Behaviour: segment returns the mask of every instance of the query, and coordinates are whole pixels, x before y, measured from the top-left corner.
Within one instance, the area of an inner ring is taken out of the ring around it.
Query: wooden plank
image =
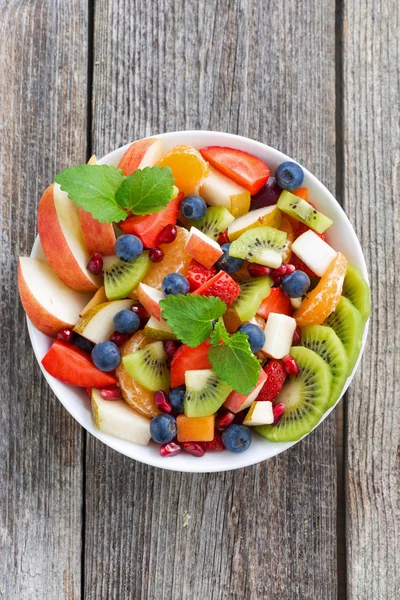
[[[400,311],[399,298],[400,284],[398,276],[400,234],[399,205],[400,183],[399,105],[398,101],[400,52],[398,38],[400,24],[399,6],[396,0],[365,1],[345,0],[342,26],[343,64],[344,165],[344,197],[345,207],[361,240],[368,264],[372,290],[373,313],[369,337],[362,366],[349,393],[347,417],[346,447],[347,519],[348,599],[353,600],[368,598],[392,600],[400,596],[400,512],[399,497],[400,475],[399,461],[400,435],[400,368],[399,355]]]
[[[311,598],[336,599],[336,507],[335,420],[333,415],[310,437],[288,453],[267,463],[235,472],[209,475],[178,474],[157,470],[121,457],[89,437],[87,452],[85,579],[86,599],[213,599],[258,600],[265,598],[300,599]],[[280,3],[250,2],[162,0],[156,3],[127,0],[98,0],[95,11],[94,102],[93,120],[94,150],[99,156],[132,139],[166,130],[198,128],[224,130],[251,136],[284,150],[308,166],[334,191],[335,183],[335,129],[334,2]]]
[[[1,468],[0,495],[1,527],[0,562],[0,598],[5,600],[80,599],[82,494],[82,430],[51,393],[36,363],[27,333],[26,321],[16,290],[18,255],[29,255],[36,233],[36,206],[41,193],[59,170],[73,163],[85,160],[86,138],[87,3],[80,0],[62,1],[44,0],[38,3],[0,0],[0,62],[2,66],[0,104],[0,204],[1,242],[0,261],[1,326],[0,331],[1,364],[0,383],[1,394],[0,459]]]

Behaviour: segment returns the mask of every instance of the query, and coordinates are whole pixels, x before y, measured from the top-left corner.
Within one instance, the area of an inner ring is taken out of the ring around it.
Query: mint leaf
[[[167,167],[154,166],[136,170],[133,174],[126,177],[116,195],[116,198],[119,205],[137,215],[145,215],[159,212],[167,206],[172,196],[174,185],[174,180],[171,169]]]
[[[241,394],[246,395],[250,393],[258,381],[260,368],[260,362],[252,352],[249,343],[247,334],[243,333],[236,333],[229,337],[225,328],[221,322],[216,324],[211,340],[213,345],[208,354],[212,367],[216,374],[227,383],[235,390]],[[216,345],[221,338],[223,342]],[[225,333],[221,330],[225,329]]]
[[[219,318],[210,337],[211,344],[214,346],[219,346],[221,342],[225,343],[229,343],[230,339],[230,336],[225,327],[223,320]]]
[[[178,296],[170,295],[167,298],[160,301],[162,316],[166,321],[179,340],[191,347],[196,347],[209,337],[213,328],[213,321],[223,315],[226,309],[226,305],[217,297],[208,297],[197,295],[186,295],[179,294]]]
[[[87,164],[65,169],[55,177],[55,181],[60,185],[61,189],[67,193],[68,197],[87,212],[91,213],[93,217],[101,223],[105,222],[109,223],[116,222],[123,220],[127,217],[126,211],[118,205],[116,198],[116,193],[125,178],[122,171],[114,167],[106,165],[89,165]]]

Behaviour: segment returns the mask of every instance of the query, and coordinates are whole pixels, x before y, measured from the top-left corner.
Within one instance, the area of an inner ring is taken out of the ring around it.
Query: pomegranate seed
[[[272,270],[268,267],[263,265],[261,265],[254,263],[255,264],[250,263],[247,268],[248,272],[251,277],[259,277],[267,275],[270,275],[271,271]]]
[[[74,333],[72,329],[67,327],[63,327],[65,328],[60,329],[57,334],[57,339],[61,340],[65,342],[71,342],[73,337]]]
[[[301,330],[299,326],[297,326],[293,335],[292,344],[292,346],[296,346],[300,344],[301,342],[302,337],[302,333]]]
[[[282,358],[282,362],[285,369],[288,375],[292,376],[296,376],[300,373],[300,369],[294,357],[290,355],[287,355]]]
[[[201,442],[200,445],[207,451],[211,450],[214,451],[220,451],[225,450],[225,448],[222,442],[221,435],[221,431],[220,433],[217,429],[214,434],[214,438],[212,441],[208,442]]]
[[[234,417],[233,423],[236,424],[243,424],[247,411],[246,410],[242,410],[235,414]]]
[[[164,349],[169,359],[171,360],[181,344],[176,340],[168,340],[164,342]]]
[[[130,339],[131,335],[129,334],[124,334],[117,331],[114,331],[111,335],[109,339],[109,341],[113,342],[114,343],[119,347],[123,345],[126,341]]]
[[[171,413],[172,411],[172,406],[169,402],[165,393],[165,392],[161,391],[157,391],[154,396],[154,400],[157,407],[162,413]]]
[[[139,314],[138,315],[140,319],[140,328],[143,328],[147,322],[150,317],[149,313],[147,311],[143,306],[139,305],[132,305],[131,310],[137,314]]]
[[[273,424],[276,424],[282,416],[285,411],[285,407],[286,408],[284,403],[279,403],[273,406],[273,412],[274,420]]]
[[[103,399],[106,400],[112,401],[113,400],[117,400],[121,399],[121,389],[116,386],[112,386],[114,387],[110,387],[101,389],[100,394]]]
[[[225,230],[219,237],[217,241],[218,243],[218,244],[222,245],[226,243],[229,243],[229,238],[227,232],[227,230]]]
[[[172,243],[176,238],[177,234],[177,229],[175,225],[173,224],[168,224],[170,225],[166,225],[160,233],[157,240],[159,244],[165,243],[166,244]]]
[[[98,253],[94,253],[91,258],[87,266],[87,268],[92,274],[97,275],[101,274],[103,267],[103,260],[100,254]]]
[[[295,271],[295,266],[291,264],[287,264],[283,263],[279,268],[275,269],[273,269],[270,273],[275,285],[279,285],[281,282],[284,276],[288,275]]]
[[[187,452],[194,456],[199,457],[200,457],[204,456],[205,452],[205,450],[203,446],[199,443],[195,442],[183,442],[182,445],[182,449]]]
[[[160,450],[160,455],[164,457],[166,457],[173,456],[177,454],[181,451],[181,445],[175,442],[170,442],[165,444],[161,445]]]
[[[160,247],[156,246],[149,250],[149,258],[153,263],[157,263],[161,262],[164,258],[164,253],[163,251]]]
[[[215,425],[216,429],[222,431],[228,428],[235,418],[235,414],[229,411],[225,413],[217,416],[216,418]]]

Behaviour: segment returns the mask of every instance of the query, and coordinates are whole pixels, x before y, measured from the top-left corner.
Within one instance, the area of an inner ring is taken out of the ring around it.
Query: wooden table
[[[399,30],[398,0],[282,0],[96,0],[94,5],[86,0],[0,0],[0,49],[1,362],[0,497],[1,519],[0,600],[220,600],[307,599],[394,600],[400,597],[399,414],[400,257]],[[29,254],[36,234],[36,206],[42,191],[62,168],[85,161],[92,152],[100,156],[127,142],[153,133],[185,129],[212,129],[242,134],[277,147],[305,165],[333,192],[345,208],[363,244],[372,283],[373,318],[364,359],[345,401],[314,433],[290,451],[268,462],[235,472],[209,475],[176,474],[151,468],[121,456],[85,433],[54,397],[40,373],[28,340],[25,318],[16,292],[16,257]],[[339,425],[344,407],[344,429]]]

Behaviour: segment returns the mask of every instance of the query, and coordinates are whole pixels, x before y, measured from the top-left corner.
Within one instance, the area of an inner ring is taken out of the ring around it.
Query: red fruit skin
[[[269,169],[265,163],[256,156],[240,150],[224,147],[214,146],[210,146],[199,150],[203,157],[213,166],[221,172],[250,191],[251,195],[255,194],[261,189],[268,179],[270,175]]]
[[[293,356],[289,355],[287,355],[282,358],[282,363],[286,371],[286,373],[290,376],[295,376],[299,374],[300,373],[300,369],[296,361]]]
[[[187,271],[186,276],[189,282],[190,286],[190,291],[193,291],[197,289],[202,285],[211,279],[217,272],[215,267],[207,268],[202,265],[196,261],[192,260]]]
[[[272,402],[278,395],[281,390],[287,375],[284,367],[280,361],[274,359],[269,361],[267,365],[263,368],[267,376],[267,379],[257,398],[257,401],[268,401]]]
[[[205,455],[206,450],[202,444],[197,442],[183,442],[182,445],[182,449],[187,452],[196,457],[201,457]]]
[[[230,305],[236,300],[240,292],[240,287],[229,274],[223,271],[221,271],[193,292],[193,294],[199,294],[208,297],[212,296],[219,297],[225,304]]]
[[[134,215],[129,217],[124,221],[120,223],[120,227],[124,233],[137,235],[141,240],[143,244],[146,248],[151,248],[157,245],[159,235],[164,228],[170,224],[175,225],[178,216],[180,204],[185,194],[180,193],[176,198],[170,201],[167,207],[158,213],[142,216],[138,216]]]
[[[160,455],[164,457],[167,457],[174,456],[180,452],[181,450],[181,445],[175,442],[170,442],[165,444],[161,445],[160,450]]]
[[[177,387],[185,384],[185,372],[188,370],[195,370],[212,369],[211,364],[208,358],[208,353],[210,346],[210,342],[206,341],[195,348],[183,345],[177,350],[172,359],[170,371],[171,387]]]
[[[286,296],[280,288],[272,288],[268,297],[264,299],[256,313],[265,318],[266,320],[271,312],[280,314],[284,314],[288,316],[292,316],[293,310],[290,300],[290,298]]]
[[[215,432],[214,438],[212,441],[208,442],[201,442],[201,444],[206,451],[220,451],[225,450],[221,437],[222,433],[217,430]]]
[[[56,340],[42,360],[42,365],[49,374],[63,382],[67,383],[74,386],[104,388],[117,384],[117,380],[115,376],[101,371],[95,367],[88,354],[77,347],[60,340]]]

